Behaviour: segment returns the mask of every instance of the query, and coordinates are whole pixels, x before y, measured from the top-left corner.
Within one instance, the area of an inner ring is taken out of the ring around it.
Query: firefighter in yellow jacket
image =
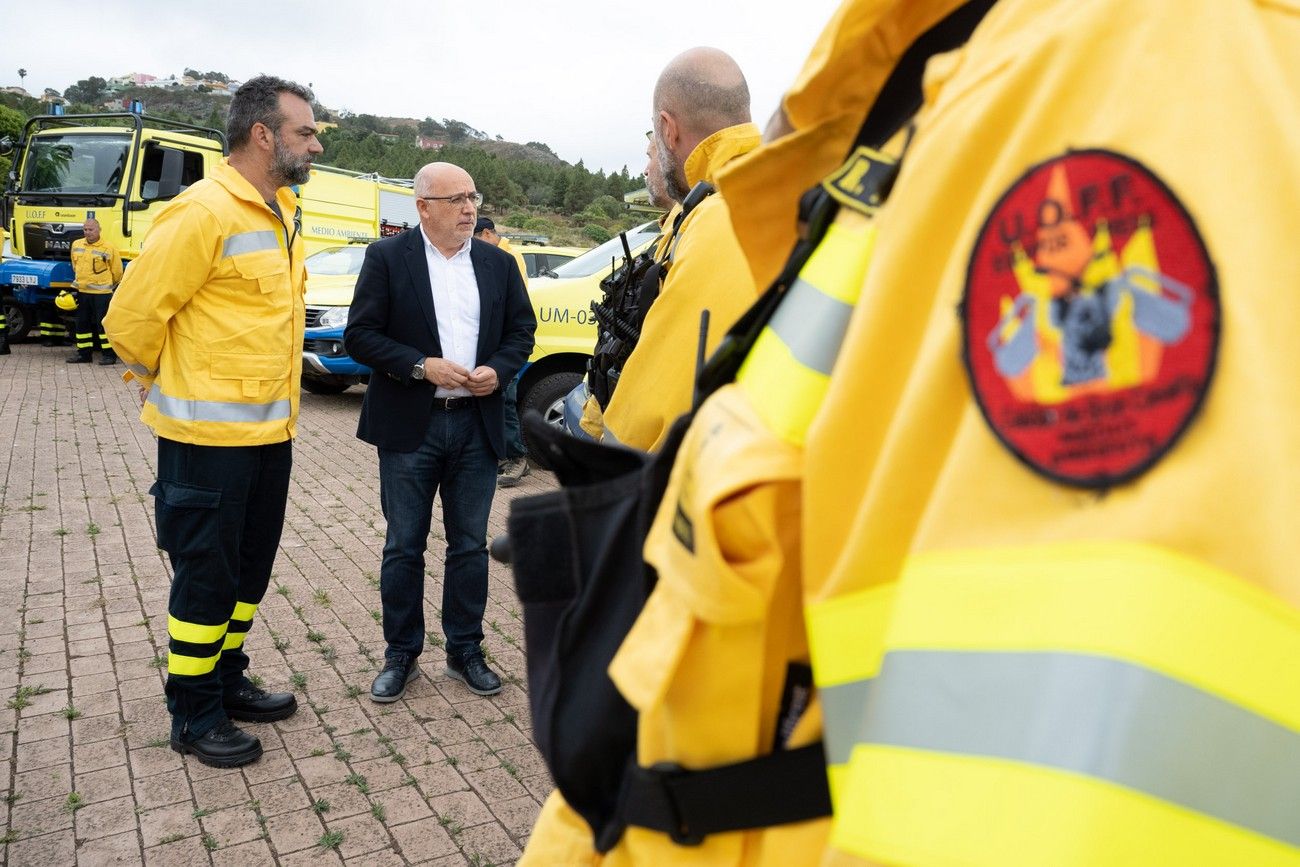
[[[227,126],[231,156],[162,212],[114,298],[105,325],[114,346],[142,391],[142,419],[158,436],[158,479],[154,487],[158,543],[171,557],[174,572],[168,609],[169,644],[167,699],[172,718],[171,748],[215,767],[232,767],[256,760],[262,751],[259,739],[233,725],[232,720],[268,721],[286,718],[297,709],[292,693],[268,693],[249,682],[243,643],[267,585],[283,525],[299,397],[305,273],[297,196],[289,186],[309,181],[312,158],[320,152],[308,89],[276,77],[260,76],[243,84],[232,100]]]
[[[70,255],[74,271],[73,288],[79,293],[76,318],[76,351],[66,359],[68,363],[90,363],[97,342],[101,354],[100,365],[114,365],[117,359],[103,327],[103,320],[109,307],[113,292],[123,277],[123,266],[118,250],[102,238],[99,221],[92,216],[83,221],[84,237],[73,242]]]
[[[618,443],[651,452],[660,446],[672,422],[691,407],[701,311],[710,311],[707,347],[711,352],[731,324],[756,298],[740,251],[731,233],[728,207],[722,195],[711,195],[692,210],[680,226],[660,293],[646,317],[642,333],[604,415],[604,428]],[[740,68],[727,54],[712,48],[694,48],[677,56],[662,72],[655,87],[653,124],[657,159],[669,197],[680,203],[699,181],[712,182],[720,168],[758,146],[759,130],[750,122],[749,89]]]
[[[772,365],[756,345],[745,378],[819,378],[821,390],[803,434],[802,579],[835,808],[828,864],[1300,864],[1295,771],[1300,765],[1300,594],[1294,526],[1300,517],[1300,412],[1293,394],[1300,349],[1291,333],[1300,313],[1300,265],[1290,240],[1300,228],[1291,200],[1299,189],[1300,7],[1291,2],[1198,4],[1000,0],[962,48],[930,60],[921,107],[891,196],[866,225],[843,212],[818,252],[870,251],[826,258],[822,290],[850,275],[852,317],[841,350],[820,368]],[[788,136],[719,181],[758,281],[771,279],[795,239],[792,220],[770,219],[775,195],[791,215],[800,190],[854,174],[834,170],[901,53],[926,30],[967,3],[853,1],[841,7],[783,105]],[[838,251],[836,238],[858,221],[864,242]],[[768,429],[798,428],[772,408]]]
[[[818,734],[816,713],[806,713],[808,654],[798,602],[798,555],[793,528],[754,532],[756,528],[790,516],[797,503],[797,454],[786,448],[746,497],[739,488],[699,487],[675,474],[665,504],[684,488],[712,509],[692,523],[693,548],[712,578],[696,582],[692,563],[650,558],[661,574],[660,583],[609,669],[620,692],[638,712],[638,763],[646,768],[668,761],[692,770],[712,768],[815,742]],[[687,215],[663,291],[646,320],[646,329],[604,418],[618,441],[652,451],[660,446],[672,421],[690,408],[695,353],[684,351],[698,334],[698,310],[711,309],[710,344],[715,345],[733,320],[754,300],[753,284],[732,236],[726,198],[714,194]],[[630,826],[617,846],[601,857],[594,851],[592,830],[554,792],[544,805],[521,865],[737,864],[782,866],[816,862],[829,825],[826,820],[791,823],[776,829],[712,834],[699,846],[679,847],[666,834]],[[734,124],[700,140],[683,164],[673,165],[677,116],[664,111],[655,119],[669,195],[680,201],[696,180],[712,180],[720,167],[757,146],[758,133],[751,123]],[[656,90],[656,103],[680,74],[681,64],[731,59],[709,48],[680,55],[665,71]],[[725,454],[713,453],[728,473],[755,456],[751,444],[740,444]],[[646,550],[683,531],[661,512]]]

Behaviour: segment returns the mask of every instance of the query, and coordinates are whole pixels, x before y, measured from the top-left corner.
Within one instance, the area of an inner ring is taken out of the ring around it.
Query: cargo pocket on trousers
[[[219,508],[222,491],[158,479],[148,492],[155,497],[156,530],[158,547],[177,557],[198,555],[217,551],[219,542]]]

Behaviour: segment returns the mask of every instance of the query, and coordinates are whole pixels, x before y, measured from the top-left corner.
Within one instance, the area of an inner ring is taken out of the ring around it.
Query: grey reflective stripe
[[[111,289],[114,285],[110,283],[88,283],[86,286],[87,289]]]
[[[222,251],[223,258],[257,251],[279,249],[279,242],[277,234],[270,230],[262,230],[232,235],[225,240]]]
[[[291,411],[291,402],[287,399],[260,404],[183,399],[164,395],[155,382],[150,391],[148,401],[156,406],[160,414],[171,418],[188,421],[221,422],[242,422],[253,423],[289,419]]]
[[[1129,662],[1102,657],[1059,653],[992,653],[906,650],[887,654],[877,678],[822,690],[827,729],[838,736],[828,740],[828,762],[847,763],[853,744],[877,744],[966,755],[988,756],[1082,774],[1142,792],[1295,846],[1300,846],[1300,734],[1188,684]]]
[[[829,376],[839,352],[853,309],[851,305],[827,295],[802,278],[797,278],[768,324],[802,365]]]
[[[127,369],[138,376],[152,378],[156,376],[157,371],[153,371],[140,364],[128,364]]]

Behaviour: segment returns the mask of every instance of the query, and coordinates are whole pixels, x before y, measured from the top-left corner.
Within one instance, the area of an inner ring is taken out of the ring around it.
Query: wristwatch
[[[414,365],[410,374],[412,379],[417,380],[424,380],[425,376],[424,359],[422,359]]]

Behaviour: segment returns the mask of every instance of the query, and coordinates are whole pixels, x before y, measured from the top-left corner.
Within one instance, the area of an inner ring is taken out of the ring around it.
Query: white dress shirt
[[[448,259],[429,240],[421,227],[441,350],[443,359],[455,362],[471,372],[477,365],[477,346],[480,323],[480,300],[477,283],[470,256],[472,240],[467,240],[459,250]],[[434,390],[437,397],[471,396],[470,391],[464,387],[449,389],[439,386]]]

